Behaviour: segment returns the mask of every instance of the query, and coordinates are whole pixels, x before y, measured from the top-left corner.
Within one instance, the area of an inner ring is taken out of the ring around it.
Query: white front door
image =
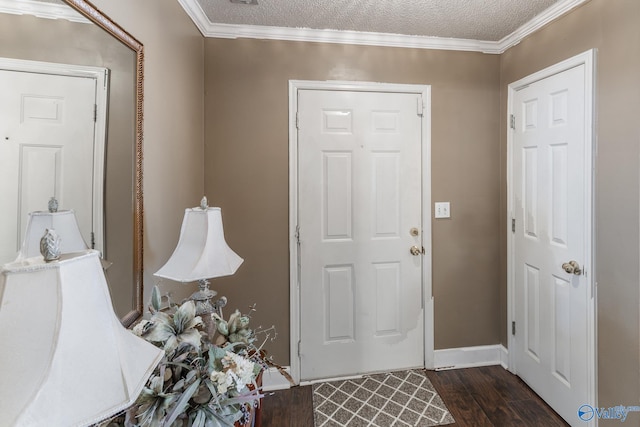
[[[0,212],[0,264],[12,261],[16,256],[22,242],[29,212],[46,210],[50,197],[58,198],[60,209],[74,209],[85,241],[90,245],[93,226],[93,200],[94,134],[95,130],[94,111],[96,103],[96,79],[15,71],[0,70],[0,159],[0,194],[2,198],[2,208]]]
[[[586,65],[582,64],[531,83],[513,93],[512,177],[514,225],[513,254],[514,306],[515,335],[512,341],[516,373],[571,425],[585,425],[578,417],[578,409],[585,404],[596,404],[589,401],[589,382],[591,376],[589,346],[593,345],[589,325],[589,306],[592,302],[591,287],[585,274],[590,274],[591,206],[589,171],[591,144],[585,127],[591,110],[586,103]],[[575,273],[565,271],[563,264],[576,261]]]
[[[424,366],[424,320],[422,286],[422,115],[422,98],[421,94],[348,91],[300,90],[298,94],[298,218],[300,242],[300,359],[302,380],[337,377],[371,372]]]

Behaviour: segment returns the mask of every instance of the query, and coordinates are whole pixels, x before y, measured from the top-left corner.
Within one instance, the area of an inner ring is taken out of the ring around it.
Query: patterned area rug
[[[455,421],[427,377],[424,370],[410,370],[396,372],[367,375],[357,379],[313,384],[313,402],[315,427],[355,427],[366,426],[389,427],[419,427],[451,424]]]

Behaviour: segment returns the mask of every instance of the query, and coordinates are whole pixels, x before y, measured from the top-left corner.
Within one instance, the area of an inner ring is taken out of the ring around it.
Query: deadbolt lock
[[[414,236],[419,236],[419,229],[415,227],[414,227],[410,229],[410,235],[416,237]]]

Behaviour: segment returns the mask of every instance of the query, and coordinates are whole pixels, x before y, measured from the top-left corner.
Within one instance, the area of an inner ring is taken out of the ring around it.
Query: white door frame
[[[421,94],[423,99],[422,142],[422,207],[423,245],[426,254],[423,258],[422,289],[424,312],[424,366],[428,369],[434,369],[434,317],[431,270],[432,266],[431,203],[431,85],[396,84],[340,81],[313,81],[289,80],[289,231],[290,253],[290,364],[291,374],[296,384],[300,384],[300,373],[301,365],[298,351],[300,339],[300,277],[299,250],[297,236],[298,213],[298,136],[296,123],[299,90],[321,90],[344,91],[381,92]]]
[[[596,311],[596,293],[594,252],[594,238],[595,233],[594,222],[594,175],[593,171],[596,152],[594,108],[595,76],[595,50],[592,49],[537,72],[508,85],[507,146],[507,192],[508,196],[507,207],[507,224],[507,293],[508,309],[507,324],[509,349],[514,348],[515,344],[511,329],[512,322],[515,321],[515,277],[514,254],[515,248],[511,222],[514,215],[513,197],[514,193],[513,182],[513,134],[510,124],[510,118],[514,113],[514,99],[516,91],[530,84],[580,65],[585,65],[585,114],[584,133],[587,143],[584,160],[585,182],[585,199],[589,201],[591,209],[585,212],[585,235],[586,257],[584,261],[585,267],[584,273],[590,293],[590,298],[587,305],[587,362],[589,370],[587,382],[588,386],[587,395],[589,401],[584,403],[597,407],[597,348]],[[515,360],[515,352],[509,351],[509,369],[512,373],[517,374],[517,368]],[[597,422],[594,417],[593,424]],[[595,425],[590,423],[584,425]]]
[[[94,133],[93,182],[93,191],[94,195],[92,203],[93,213],[92,220],[94,236],[95,249],[104,254],[104,190],[105,184],[104,179],[96,179],[96,177],[104,177],[105,170],[105,146],[107,124],[109,72],[107,68],[26,60],[6,58],[0,58],[0,69],[3,70],[88,78],[96,80],[96,117]],[[91,242],[85,242],[91,247]]]

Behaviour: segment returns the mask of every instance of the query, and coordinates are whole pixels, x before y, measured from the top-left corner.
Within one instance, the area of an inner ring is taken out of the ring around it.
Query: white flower
[[[228,371],[234,378],[237,390],[240,391],[247,385],[253,384],[254,378],[254,372],[255,364],[251,361],[235,353],[227,352],[223,362]]]
[[[213,371],[210,376],[212,382],[217,383],[217,389],[218,393],[222,394],[226,393],[229,387],[233,385],[234,378],[228,374],[228,371]]]
[[[217,391],[222,394],[227,392],[231,388],[235,387],[238,392],[242,391],[247,385],[253,384],[255,377],[255,363],[233,352],[227,352],[222,361],[223,367],[223,371],[215,371],[210,374],[210,378],[217,386]]]
[[[137,324],[135,325],[132,331],[134,334],[141,337],[146,330],[148,324],[149,325],[152,323],[148,320],[142,320]]]

